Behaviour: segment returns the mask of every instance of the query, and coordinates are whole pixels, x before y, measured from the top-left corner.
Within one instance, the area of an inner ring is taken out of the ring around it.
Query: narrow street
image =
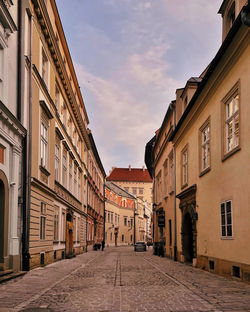
[[[0,311],[96,311],[115,311],[148,311],[152,312],[183,311],[250,311],[250,286],[235,280],[228,280],[210,273],[195,269],[189,266],[174,262],[165,258],[161,258],[152,255],[152,250],[140,253],[135,253],[132,247],[121,247],[117,248],[107,248],[104,252],[98,251],[91,251],[70,260],[64,260],[48,266],[31,271],[24,276],[0,285]]]

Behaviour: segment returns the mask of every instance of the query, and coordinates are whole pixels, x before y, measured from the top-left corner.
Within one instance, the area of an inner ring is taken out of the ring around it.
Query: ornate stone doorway
[[[193,185],[176,196],[180,201],[179,207],[180,207],[182,214],[182,225],[181,229],[182,247],[181,261],[192,263],[195,267],[197,260],[197,233],[196,224],[198,219],[198,215],[196,211],[196,185]]]

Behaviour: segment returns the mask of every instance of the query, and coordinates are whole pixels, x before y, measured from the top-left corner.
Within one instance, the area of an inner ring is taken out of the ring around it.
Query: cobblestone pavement
[[[35,311],[48,312],[58,311],[125,312],[169,312],[200,311],[213,312],[250,311],[250,286],[240,281],[226,279],[204,271],[179,263],[174,262],[166,258],[161,258],[152,255],[152,250],[135,254],[132,247],[120,247],[118,248],[109,248],[104,251],[93,251],[80,255],[73,259],[60,261],[42,268],[33,270],[24,276],[0,285],[0,312]]]

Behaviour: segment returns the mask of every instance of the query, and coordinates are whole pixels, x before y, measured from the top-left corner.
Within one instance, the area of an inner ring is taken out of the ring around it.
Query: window
[[[48,157],[48,127],[47,122],[46,124],[44,120],[41,120],[41,166],[45,167],[46,168],[48,164],[47,165]]]
[[[115,214],[115,225],[117,225],[117,214]]]
[[[112,231],[110,234],[110,239],[112,242]]]
[[[155,192],[156,192],[155,196],[156,198],[156,202],[159,203],[161,202],[162,194],[162,187],[161,174],[161,170],[160,170],[157,175],[156,178],[156,188]]]
[[[110,223],[110,212],[108,212],[108,223]]]
[[[136,188],[132,188],[132,192],[134,196],[135,195],[137,194],[137,189]]]
[[[187,145],[183,150],[181,155],[182,165],[182,180],[181,178],[182,183],[182,187],[185,187],[188,183],[188,154]]]
[[[59,207],[56,207],[55,205],[54,220],[54,241],[58,241],[58,236],[59,226],[58,228],[59,222]]]
[[[125,191],[128,192],[129,192],[129,187],[124,187]]]
[[[227,153],[235,149],[239,144],[239,95],[236,93],[227,101],[225,105],[226,105],[225,114],[226,116],[225,121],[225,135],[226,153]]]
[[[172,246],[172,222],[170,218],[169,221],[169,246]]]
[[[144,191],[144,189],[143,188],[139,188],[139,194],[142,195],[143,195]]]
[[[172,193],[174,190],[174,166],[173,151],[171,151],[169,155],[169,193]]]
[[[62,241],[65,242],[66,232],[66,215],[64,211],[62,213],[62,220],[61,224],[62,224],[61,228],[62,232]]]
[[[78,199],[81,200],[81,173],[79,169],[78,174]]]
[[[0,163],[4,164],[4,158],[5,148],[2,146],[0,146]]]
[[[57,109],[58,111],[60,107],[60,92],[58,87],[56,83],[55,90],[55,105]]]
[[[167,197],[168,191],[168,159],[166,159],[164,163],[164,193]]]
[[[57,142],[55,145],[55,179],[58,181],[60,181],[60,142]]]
[[[124,217],[124,226],[127,226],[127,217]]]
[[[67,180],[67,156],[66,151],[64,151],[63,156],[63,184],[66,188]]]
[[[47,86],[48,84],[48,59],[45,53],[44,49],[42,49],[42,78],[44,81]]]
[[[42,202],[41,202],[40,213],[40,240],[45,240],[45,233],[46,217],[46,203]]]
[[[77,196],[77,189],[78,191],[77,184],[77,168],[75,164],[74,167],[74,191],[76,198]]]
[[[122,234],[122,242],[124,242],[124,234]]]
[[[230,200],[221,203],[221,236],[224,237],[232,237],[232,201]]]
[[[130,219],[131,229],[133,226],[133,218]]]
[[[76,224],[76,218],[74,215],[73,220],[73,240],[75,243],[77,239],[76,235],[77,231]]]
[[[200,129],[200,161],[201,167],[200,169],[201,173],[210,168],[210,120],[208,119],[203,125]]]
[[[70,156],[69,165],[69,191],[72,192],[72,159]]]
[[[113,213],[111,213],[111,224],[113,224]]]
[[[133,240],[133,235],[131,235],[130,237],[131,243]]]
[[[80,219],[78,216],[77,221],[77,242],[80,242]]]

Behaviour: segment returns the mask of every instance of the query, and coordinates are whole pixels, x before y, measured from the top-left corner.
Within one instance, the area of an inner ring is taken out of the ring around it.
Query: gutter
[[[239,14],[232,27],[228,34],[210,65],[207,72],[202,80],[199,85],[196,91],[186,109],[180,119],[173,133],[170,138],[170,141],[173,141],[178,131],[182,125],[187,116],[195,104],[197,99],[198,98],[210,77],[213,73],[221,59],[225,53],[228,47],[231,43],[234,37],[238,31],[241,25],[242,25],[241,14]],[[247,6],[243,7],[242,11],[241,12],[249,11],[249,3]]]

